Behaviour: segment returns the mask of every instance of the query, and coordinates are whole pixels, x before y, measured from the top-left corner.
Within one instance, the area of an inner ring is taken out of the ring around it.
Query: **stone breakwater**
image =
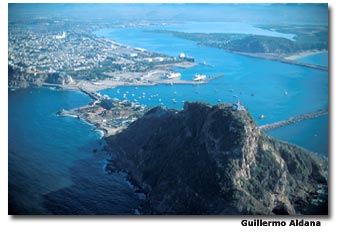
[[[246,56],[260,58],[276,61],[293,65],[295,65],[310,68],[319,70],[324,71],[328,71],[328,67],[323,66],[319,65],[305,63],[297,61],[292,59],[279,57],[280,56],[276,56],[265,54],[251,53],[241,52],[233,52],[233,53]]]
[[[273,123],[260,126],[259,128],[264,131],[269,130],[270,130],[281,127],[291,124],[293,124],[303,120],[314,118],[327,114],[328,114],[328,109],[324,109],[304,114],[298,115],[294,117],[289,118],[285,120]]]

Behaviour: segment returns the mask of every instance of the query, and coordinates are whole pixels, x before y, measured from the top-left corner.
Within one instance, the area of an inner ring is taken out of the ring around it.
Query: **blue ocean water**
[[[43,88],[39,89],[21,89],[14,91],[9,91],[9,192],[9,214],[128,214],[139,205],[139,201],[137,197],[121,175],[107,175],[103,170],[104,162],[108,155],[100,152],[93,153],[93,149],[99,149],[103,145],[98,132],[94,131],[91,126],[76,118],[56,116],[56,112],[63,108],[68,109],[81,106],[91,101],[86,95],[72,91],[58,91]]]
[[[99,133],[95,132],[91,126],[78,119],[69,117],[60,117],[55,114],[61,108],[68,109],[87,104],[90,100],[86,95],[71,91],[59,91],[43,89],[21,89],[9,92],[9,205],[10,213],[17,214],[129,214],[141,202],[121,174],[106,175],[102,168],[108,155],[102,152],[93,152],[94,147],[99,150],[103,145]],[[167,34],[157,34],[145,31],[151,28],[125,28],[123,29],[103,29],[95,34],[110,38],[131,46],[135,46],[174,56],[182,52],[195,57],[196,61],[207,63],[188,69],[175,69],[181,72],[183,79],[192,79],[196,73],[203,73],[209,76],[224,73],[224,77],[215,80],[206,85],[163,85],[144,87],[122,87],[100,91],[112,97],[123,98],[124,92],[129,100],[139,102],[150,107],[162,104],[179,109],[183,107],[182,101],[203,101],[215,104],[219,102],[232,102],[238,99],[248,108],[259,125],[285,119],[295,115],[328,107],[328,72],[276,62],[227,53],[219,49],[197,46],[194,42],[177,38]],[[328,117],[324,116],[271,131],[270,134],[280,139],[291,142],[321,154],[328,155]],[[267,116],[264,120],[257,119],[260,114]]]
[[[324,66],[328,67],[328,52],[321,52],[323,53],[319,53],[307,56],[297,59],[297,61],[305,63],[313,64],[318,65]]]
[[[212,81],[204,85],[164,85],[141,87],[120,87],[101,91],[101,93],[122,99],[124,94],[128,100],[137,102],[149,106],[163,105],[179,109],[183,107],[183,101],[202,101],[214,104],[221,102],[233,102],[238,98],[246,106],[259,125],[270,123],[286,119],[293,116],[321,109],[328,108],[328,72],[304,67],[228,53],[220,49],[198,46],[195,42],[175,37],[169,34],[151,33],[148,27],[104,29],[95,32],[96,35],[106,37],[131,46],[139,47],[173,56],[177,56],[181,52],[194,57],[197,62],[206,64],[187,69],[175,69],[182,73],[182,79],[192,80],[196,73],[205,73],[208,77],[223,73],[224,77]],[[311,145],[307,136],[303,136],[298,140],[286,140],[324,155],[328,155],[328,136],[320,136],[321,142]],[[326,129],[328,125],[328,117],[320,117],[316,123],[312,120],[289,126],[299,131],[302,126],[313,135],[318,133],[319,123]],[[275,137],[283,139],[288,137],[285,129],[277,129],[276,133],[272,133]],[[261,114],[265,114],[265,119],[258,119]],[[312,56],[309,60],[318,59],[318,56]],[[166,25],[160,29],[168,29]],[[156,30],[160,27],[151,27]]]
[[[305,148],[316,153],[326,155],[328,154],[328,143],[329,139],[328,128],[328,123],[324,123],[328,121],[328,115],[324,115],[317,118],[310,119],[300,122],[296,124],[292,124],[284,127],[271,130],[266,133],[280,140],[288,142],[295,144],[301,145]]]

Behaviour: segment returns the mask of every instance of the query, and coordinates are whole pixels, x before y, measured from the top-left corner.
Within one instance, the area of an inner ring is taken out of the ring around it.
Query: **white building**
[[[66,38],[66,32],[63,32],[62,35],[58,35],[54,37],[57,39],[62,39]]]

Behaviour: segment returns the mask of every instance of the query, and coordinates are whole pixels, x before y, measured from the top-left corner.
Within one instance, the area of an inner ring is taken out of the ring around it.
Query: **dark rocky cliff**
[[[28,72],[22,68],[15,67],[10,65],[8,65],[8,86],[10,87],[14,87],[25,88],[35,86],[40,86],[44,84],[44,83],[53,84],[57,84],[62,85],[69,84],[73,82],[73,80],[71,76],[67,75],[64,73],[40,73]]]
[[[327,161],[296,146],[278,141],[262,133],[252,118],[246,110],[233,111],[231,106],[226,104],[214,106],[201,103],[186,103],[183,111],[168,110],[158,107],[151,110],[120,134],[107,138],[107,148],[113,156],[106,168],[109,171],[123,170],[128,172],[131,180],[146,193],[146,199],[141,208],[141,213],[148,214],[266,214],[327,214]]]
[[[34,75],[34,73],[29,73],[25,71],[22,69],[8,65],[8,85],[9,87],[13,87],[26,88],[32,86],[40,86],[44,81],[47,77],[47,74],[38,74]]]

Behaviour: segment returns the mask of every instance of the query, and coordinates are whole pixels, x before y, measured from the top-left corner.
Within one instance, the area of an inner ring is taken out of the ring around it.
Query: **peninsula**
[[[267,59],[290,64],[297,65],[320,70],[327,71],[328,67],[300,62],[297,59],[308,55],[320,53],[328,51],[328,27],[320,25],[292,25],[288,26],[276,25],[257,25],[257,27],[272,31],[294,35],[292,39],[270,36],[240,33],[194,33],[163,30],[155,30],[149,32],[171,34],[177,37],[194,41],[203,46],[213,47],[221,49],[231,53],[258,58]]]
[[[307,151],[290,144],[278,141],[262,132],[251,117],[248,111],[243,108],[238,109],[229,104],[222,104],[213,106],[203,103],[186,103],[183,110],[179,111],[157,107],[150,110],[141,118],[137,120],[121,133],[106,138],[108,151],[113,155],[106,167],[108,172],[127,171],[130,179],[140,190],[146,194],[146,199],[139,209],[142,214],[190,215],[197,214],[220,215],[260,214],[264,215],[283,214],[327,214],[328,210],[327,161]]]

